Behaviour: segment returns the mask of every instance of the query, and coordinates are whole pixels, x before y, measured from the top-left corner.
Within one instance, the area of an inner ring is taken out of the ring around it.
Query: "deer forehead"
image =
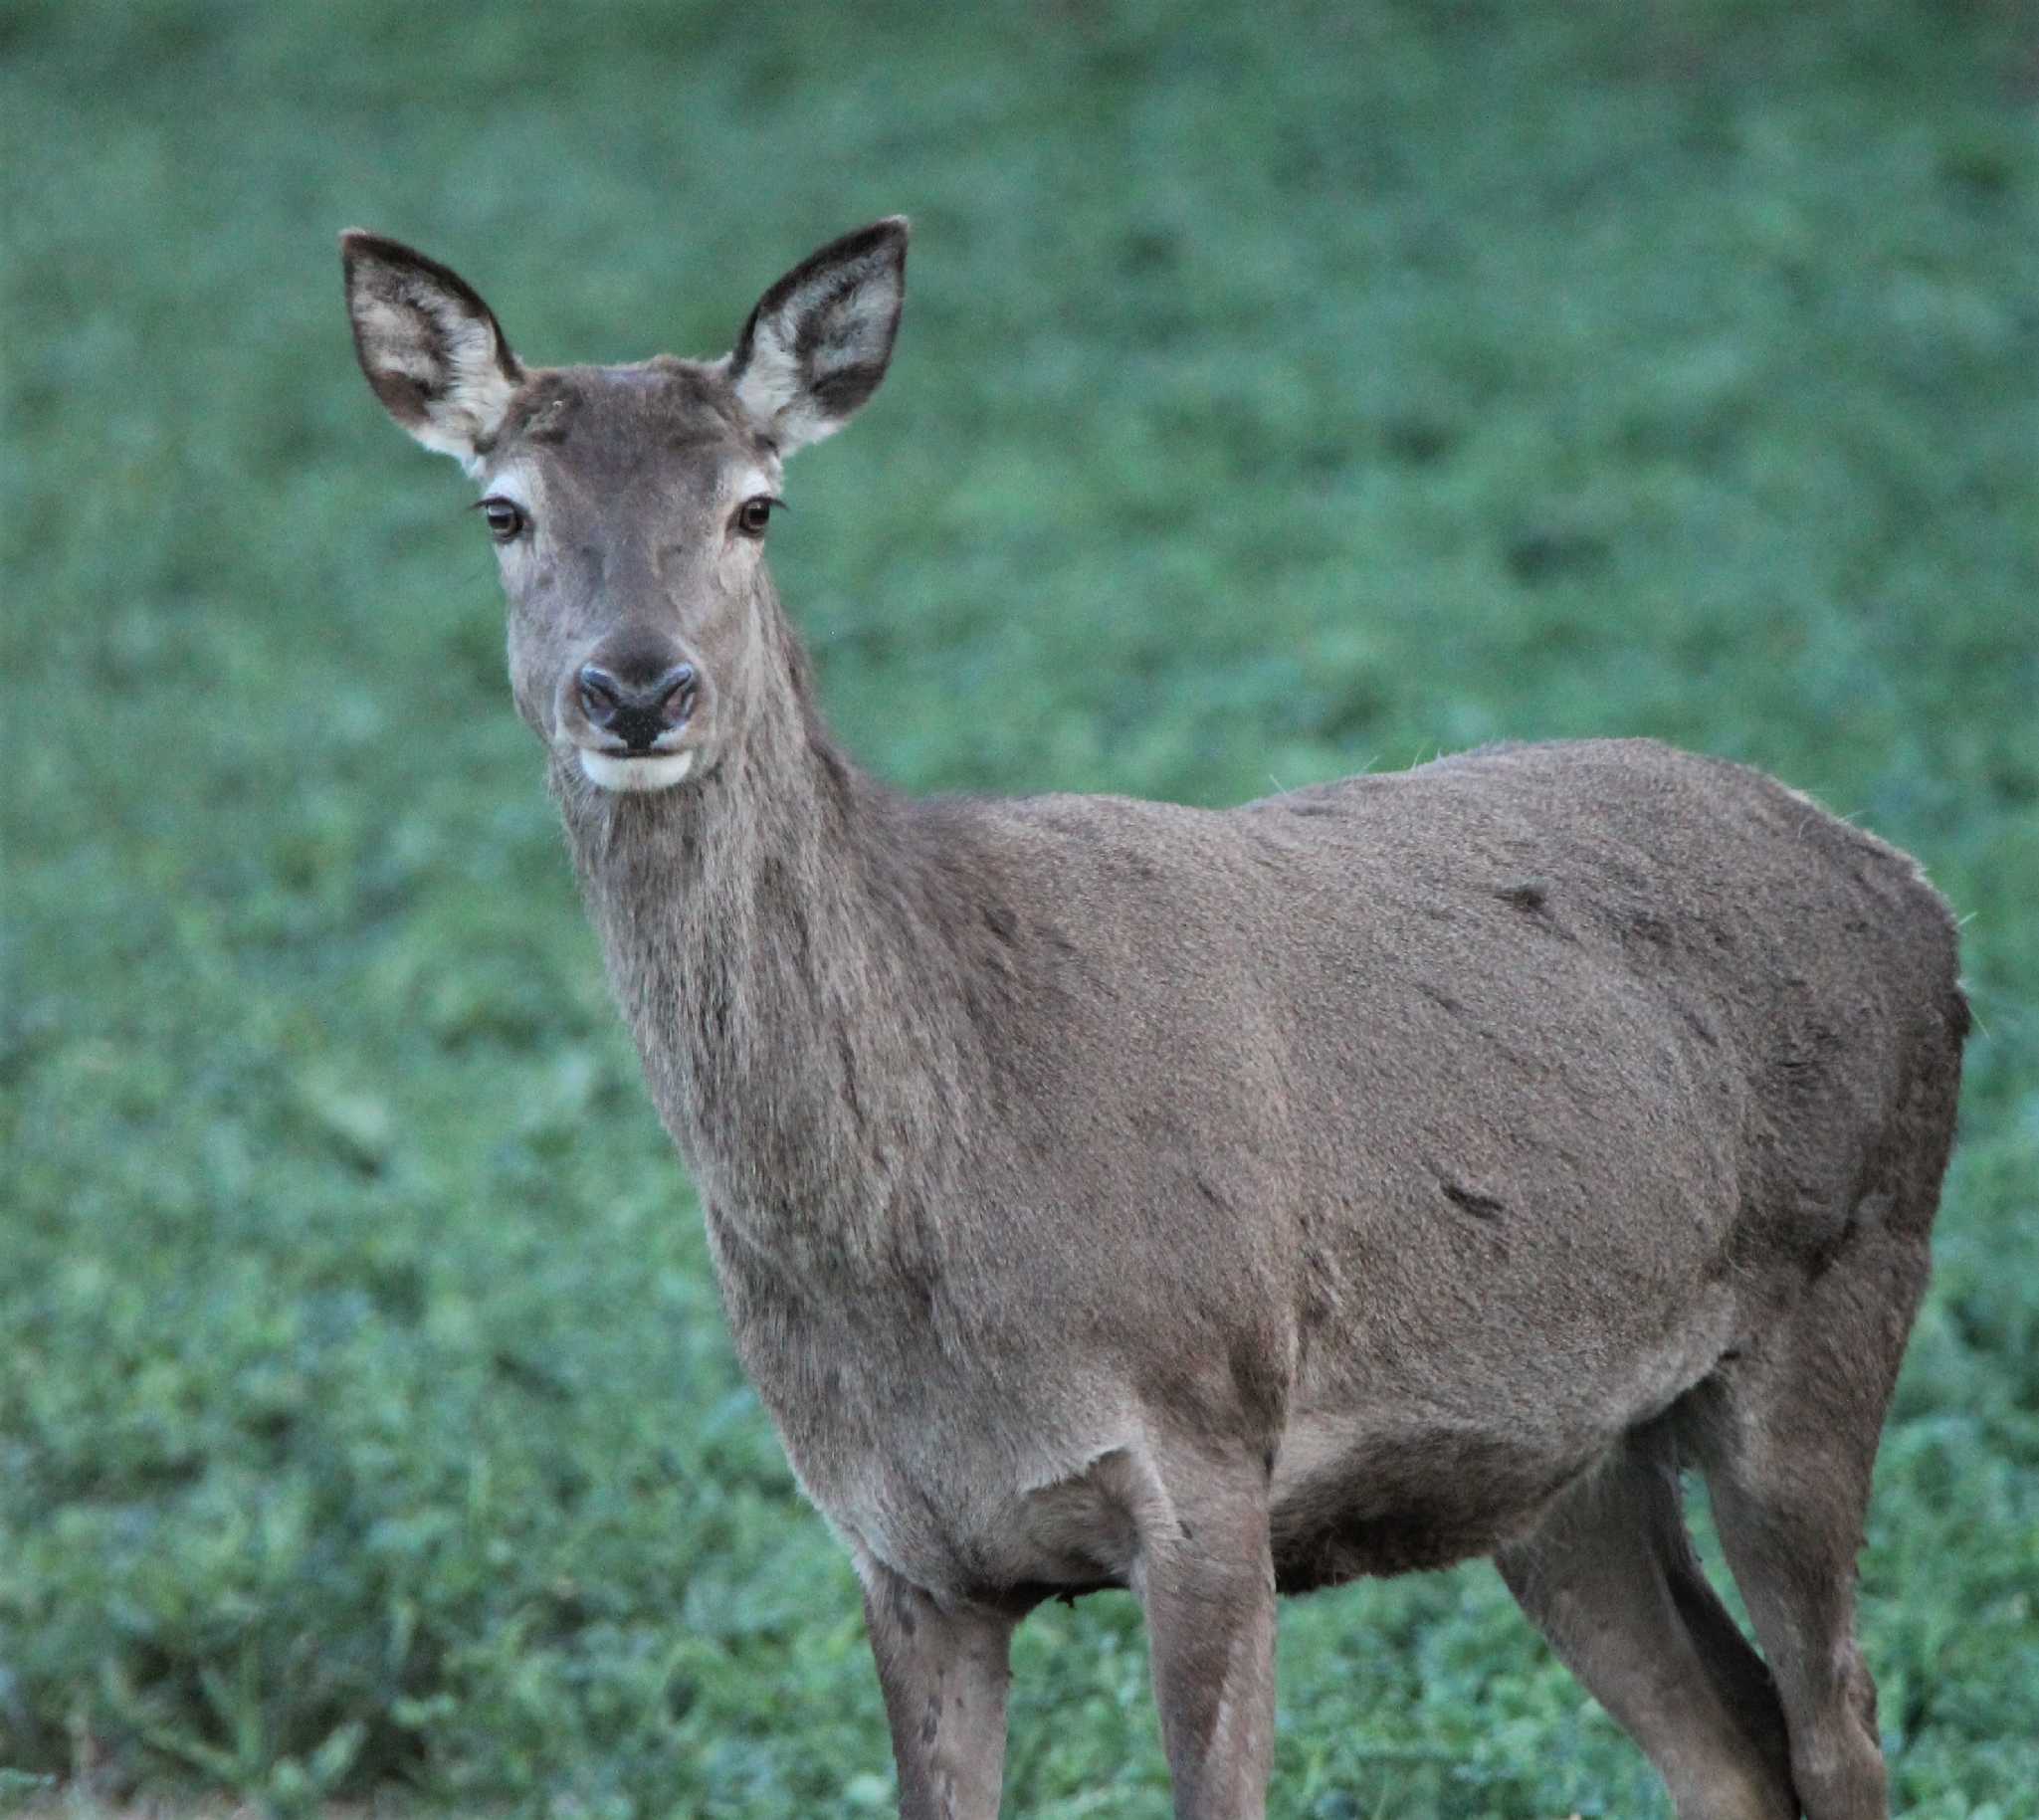
[[[632,366],[554,369],[535,374],[520,391],[481,464],[480,477],[486,490],[530,507],[540,490],[553,497],[579,492],[605,502],[639,495],[647,483],[660,493],[719,504],[775,491],[782,471],[775,451],[745,416],[716,366],[662,357]]]

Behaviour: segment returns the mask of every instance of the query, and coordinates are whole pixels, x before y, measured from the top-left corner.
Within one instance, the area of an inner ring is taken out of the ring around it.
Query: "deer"
[[[828,243],[766,289],[720,357],[527,367],[469,283],[403,243],[356,230],[342,236],[345,294],[359,366],[391,417],[469,472],[502,572],[513,703],[541,743],[577,880],[656,1108],[693,1178],[731,1338],[799,1483],[855,1564],[908,1820],[992,1820],[1000,1805],[1012,1633],[1042,1601],[1121,1587],[1140,1601],[1174,1808],[1181,1820],[1258,1820],[1272,1769],[1278,1596],[1489,1557],[1533,1626],[1655,1765],[1682,1820],[1863,1820],[1888,1812],[1873,1677],[1857,1640],[1856,1575],[1881,1429],[1924,1287],[1968,1028],[1952,916],[1912,858],[1754,769],[1633,737],[1497,745],[1214,809],[1105,795],[910,798],[858,766],[834,740],[764,555],[789,457],[841,429],[886,376],[902,314],[909,225],[896,216]],[[1753,1644],[1709,1583],[1683,1516],[1687,1476],[1703,1476]]]

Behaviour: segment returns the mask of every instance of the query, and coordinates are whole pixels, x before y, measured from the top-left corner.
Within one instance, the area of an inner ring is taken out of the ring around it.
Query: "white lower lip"
[[[689,775],[697,755],[694,750],[640,757],[621,757],[592,750],[578,747],[578,760],[584,775],[598,787],[616,792],[653,792],[677,785]]]

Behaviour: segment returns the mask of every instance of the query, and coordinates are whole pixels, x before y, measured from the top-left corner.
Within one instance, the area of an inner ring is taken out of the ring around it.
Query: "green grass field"
[[[355,221],[420,243],[476,280],[536,360],[718,352],[761,287],[824,237],[894,209],[918,225],[907,323],[888,389],[849,435],[797,464],[774,561],[840,731],[879,773],[914,789],[1114,789],[1217,803],[1499,737],[1646,732],[1766,766],[1919,854],[1962,914],[1977,1029],[1937,1271],[1883,1454],[1862,1595],[1899,1811],[1945,1820],[2039,1815],[2039,13],[1986,0],[1101,4],[522,7],[15,0],[0,13],[5,257],[4,998],[0,1022],[0,1796],[71,1814],[119,1797],[603,1820],[883,1814],[892,1774],[851,1572],[792,1481],[728,1353],[694,1204],[609,1007],[528,737],[508,703],[494,566],[459,474],[392,431],[353,369],[332,236]],[[1326,1594],[1285,1612],[1275,1814],[1293,1820],[1666,1813],[1647,1768],[1479,1568]],[[1134,1605],[1113,1594],[1030,1620],[1018,1646],[1008,1812],[1155,1820],[1169,1810]]]

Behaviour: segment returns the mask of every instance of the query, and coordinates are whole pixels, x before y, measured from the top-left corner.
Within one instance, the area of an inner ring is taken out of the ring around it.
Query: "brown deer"
[[[839,428],[880,385],[902,313],[907,226],[893,218],[827,245],[768,289],[721,359],[526,368],[476,292],[443,265],[365,232],[343,237],[347,299],[361,367],[396,421],[470,470],[502,567],[515,704],[544,744],[576,868],[659,1112],[695,1175],[732,1333],[802,1484],[855,1558],[894,1741],[904,1816],[990,1820],[999,1806],[1011,1631],[1043,1598],[1122,1585],[1141,1599],[1177,1814],[1207,1820],[1263,1814],[1273,1735],[1276,1595],[1491,1555],[1527,1614],[1662,1771],[1682,1820],[1862,1820],[1887,1811],[1872,1681],[1854,1638],[1854,1576],[1881,1423],[1924,1285],[1967,1023],[1949,912],[1907,857],[1756,772],[1635,739],[1494,748],[1213,811],[1112,797],[906,800],[857,768],[831,739],[762,554],[788,456]],[[1763,1655],[1747,1644],[1697,1565],[1680,1507],[1684,1469],[1703,1472]]]

